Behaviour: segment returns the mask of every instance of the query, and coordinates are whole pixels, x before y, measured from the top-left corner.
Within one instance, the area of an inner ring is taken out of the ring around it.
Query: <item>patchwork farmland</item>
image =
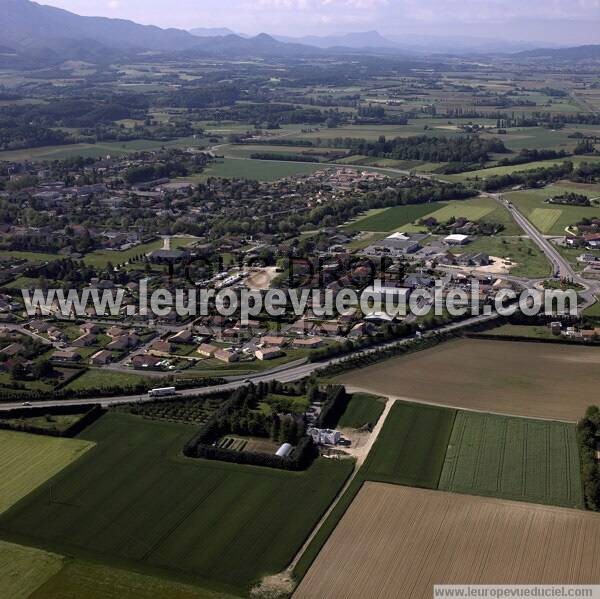
[[[317,460],[309,470],[301,473],[182,458],[180,453],[183,445],[197,429],[191,426],[143,420],[136,416],[108,413],[85,431],[80,437],[97,445],[74,464],[31,493],[0,518],[0,531],[4,539],[109,564],[192,580],[207,587],[242,594],[263,575],[278,572],[286,566],[339,490],[352,468],[353,461]]]
[[[336,380],[358,390],[394,397],[402,397],[446,406],[512,415],[577,422],[597,394],[598,370],[600,366],[600,354],[596,348],[589,347],[466,339],[449,342],[427,351],[400,357],[340,375]]]
[[[349,487],[316,535],[294,569],[295,576],[302,578],[364,485],[369,482],[389,483],[424,488],[576,508],[583,507],[578,451],[574,425],[567,423],[507,417],[481,413],[460,411],[446,408],[397,400],[391,408],[379,436],[366,460]]]
[[[542,581],[546,584],[592,584],[600,580],[600,562],[597,558],[598,539],[600,535],[600,516],[579,511],[384,484],[367,482],[344,516],[296,591],[294,599],[349,599],[378,596],[417,599],[431,597],[433,584],[533,584]]]

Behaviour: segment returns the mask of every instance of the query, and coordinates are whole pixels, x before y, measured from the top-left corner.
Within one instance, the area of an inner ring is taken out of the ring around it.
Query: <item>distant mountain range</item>
[[[199,37],[213,37],[233,35],[240,35],[228,28],[205,28],[199,27],[188,31],[193,35]],[[246,36],[240,36],[243,37],[248,37]]]
[[[42,5],[26,0],[0,0],[0,35],[3,45],[16,48],[56,47],[68,40],[75,40],[79,41],[90,40],[115,49],[152,49],[160,51],[175,50],[193,46],[198,39],[188,32],[175,29],[163,29],[153,26],[143,26],[130,21],[100,17],[83,17],[58,8]]]
[[[376,31],[369,31],[367,32],[349,33],[336,36],[307,36],[298,38],[274,35],[274,39],[287,43],[298,43],[324,49],[339,47],[354,49],[373,48],[398,48],[398,44],[382,36]]]
[[[226,28],[196,28],[189,31],[142,25],[127,20],[98,17],[83,17],[67,11],[26,0],[0,0],[0,67],[32,67],[58,63],[70,59],[106,62],[142,52],[165,53],[194,56],[248,57],[307,57],[328,54],[348,55],[354,53],[408,56],[432,54],[437,52],[447,54],[516,52],[526,50],[517,55],[525,58],[548,57],[577,60],[591,58],[600,58],[600,46],[583,46],[579,48],[547,49],[531,49],[531,44],[472,38],[449,38],[443,39],[423,36],[385,37],[376,31],[327,36],[288,37],[263,34],[252,37],[236,33]]]
[[[600,59],[600,45],[584,45],[574,47],[547,49],[537,49],[521,52],[516,56],[527,58],[533,58],[555,60],[567,60],[571,61],[590,60],[595,60]]]

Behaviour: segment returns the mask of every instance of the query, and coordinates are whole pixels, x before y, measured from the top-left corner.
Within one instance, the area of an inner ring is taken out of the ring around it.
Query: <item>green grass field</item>
[[[62,556],[37,549],[0,541],[0,596],[12,599],[27,599],[43,584],[62,569],[64,560]]]
[[[21,499],[90,450],[94,442],[76,439],[62,439],[4,430],[0,430],[0,513],[4,512]]]
[[[513,336],[531,339],[556,339],[556,336],[550,331],[549,327],[541,325],[523,325],[505,324],[484,332],[484,334],[491,334],[501,336],[513,337]]]
[[[121,567],[157,572],[187,579],[221,591],[243,593],[264,575],[284,569],[336,494],[352,469],[353,461],[317,460],[309,470],[299,473],[263,468],[183,458],[180,453],[183,445],[197,429],[193,427],[144,420],[135,416],[109,413],[85,430],[80,438],[97,444],[83,458],[34,492],[0,518],[0,535],[6,539]]]
[[[452,492],[482,495],[575,508],[583,508],[579,459],[575,426],[568,423],[534,420],[460,411],[456,417],[438,488]]]
[[[496,223],[504,226],[502,235],[517,235],[521,233],[521,229],[516,224],[507,210],[490,197],[477,197],[472,199],[451,201],[446,204],[446,206],[435,212],[426,216],[436,218],[439,222],[443,222],[447,221],[451,218],[456,218],[463,217],[473,221]]]
[[[551,231],[554,225],[560,217],[563,212],[560,210],[544,208],[535,208],[529,216],[530,220],[535,226],[539,230],[544,233]]]
[[[345,227],[349,230],[360,231],[383,232],[389,232],[397,229],[407,224],[412,223],[444,207],[445,203],[432,202],[432,203],[401,206],[394,207],[373,213],[367,214],[364,218],[360,218],[350,223]]]
[[[35,161],[52,160],[62,160],[80,156],[84,158],[96,158],[109,155],[114,156],[121,156],[140,151],[158,149],[162,147],[172,148],[205,147],[209,141],[205,138],[184,137],[175,139],[169,141],[141,140],[126,141],[122,142],[85,143],[51,146],[45,146],[20,150],[6,151],[0,152],[0,160],[15,161],[31,160]]]
[[[541,278],[550,275],[550,266],[544,255],[531,240],[519,237],[496,236],[492,237],[481,237],[462,248],[452,251],[456,253],[468,252],[469,253],[484,252],[492,256],[503,258],[510,258],[515,265],[510,271],[511,275]]]
[[[354,393],[346,409],[338,422],[338,427],[359,428],[367,424],[374,426],[378,421],[385,407],[385,399],[372,395],[364,393]]]
[[[120,599],[124,598],[145,599],[235,599],[232,595],[200,588],[127,570],[118,569],[79,560],[69,560],[63,568],[44,583],[29,598],[34,599],[112,599]]]
[[[396,402],[392,407],[381,432],[363,467],[363,479],[429,488],[437,488],[451,431],[455,416],[455,410],[401,402]]]
[[[0,596],[12,599],[79,599],[83,597],[87,599],[120,599],[124,597],[139,599],[154,599],[158,597],[168,599],[235,599],[232,595],[212,591],[173,581],[74,559],[39,549],[0,541]]]
[[[540,189],[527,190],[508,193],[504,195],[543,233],[551,235],[564,235],[566,227],[573,225],[584,217],[595,217],[600,216],[600,206],[582,207],[546,204],[545,199],[567,192],[576,192],[592,198],[599,196],[593,191],[571,186],[567,184],[553,185]]]
[[[115,265],[123,263],[134,257],[163,247],[163,239],[158,239],[151,242],[139,245],[127,250],[122,251],[116,250],[98,250],[89,253],[84,256],[85,263],[93,267],[100,268],[104,268],[109,262]],[[34,262],[47,262],[65,258],[57,254],[20,251],[0,250],[0,257],[11,257],[19,259],[24,259]],[[175,249],[188,246],[194,242],[194,238],[182,237],[175,237],[171,239],[171,248]]]
[[[482,179],[514,173],[527,171],[542,168],[547,168],[564,162],[568,160],[576,164],[583,162],[598,162],[598,157],[580,156],[569,156],[571,157],[532,162],[523,164],[504,166],[498,166],[446,176],[447,179],[456,182],[469,180]]]
[[[32,262],[47,262],[56,260],[62,257],[56,254],[21,251],[11,250],[0,250],[0,257],[9,257],[19,259],[28,260]]]
[[[445,222],[454,217],[463,217],[471,221],[478,221],[494,210],[497,207],[493,205],[474,205],[473,202],[467,203],[469,201],[453,202],[435,212],[428,214],[428,217],[434,218],[440,222]],[[493,203],[493,200],[489,200],[489,203]],[[483,200],[487,200],[487,198],[483,198]]]
[[[293,175],[309,174],[324,167],[318,164],[297,162],[254,160],[239,158],[226,158],[210,165],[201,174],[185,179],[194,182],[203,181],[210,177],[225,178],[242,178],[263,181],[273,181]]]
[[[99,369],[90,369],[80,376],[76,378],[65,387],[68,390],[74,390],[78,391],[82,390],[93,389],[110,388],[122,386],[132,386],[140,382],[144,382],[153,381],[149,377],[133,373],[110,371]]]
[[[600,302],[597,302],[591,306],[584,311],[584,315],[595,318],[600,318]]]
[[[158,239],[148,243],[139,245],[127,250],[99,250],[86,254],[84,258],[85,263],[92,267],[103,268],[110,262],[114,265],[121,264],[137,256],[162,248],[164,243],[162,239]],[[184,237],[173,237],[171,240],[171,249],[176,249],[186,247],[190,245],[194,242],[194,238]]]

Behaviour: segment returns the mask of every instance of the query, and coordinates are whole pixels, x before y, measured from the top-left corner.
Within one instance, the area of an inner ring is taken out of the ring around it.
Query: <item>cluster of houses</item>
[[[554,321],[549,324],[550,329],[554,335],[561,335],[568,339],[573,340],[592,342],[600,341],[600,327],[596,327],[587,329],[575,326],[564,326],[562,322],[558,321]]]
[[[566,244],[568,247],[581,248],[585,248],[591,250],[595,250],[600,249],[600,233],[597,232],[593,233],[586,233],[582,235],[578,236],[568,236],[566,239]]]

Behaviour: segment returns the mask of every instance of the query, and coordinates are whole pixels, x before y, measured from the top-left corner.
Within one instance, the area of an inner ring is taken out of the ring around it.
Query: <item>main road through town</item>
[[[255,384],[276,380],[284,383],[296,381],[307,377],[320,369],[344,360],[349,357],[355,357],[372,353],[380,350],[410,343],[415,341],[416,337],[413,336],[386,342],[370,348],[355,351],[342,356],[323,361],[292,366],[287,369],[280,368],[254,375],[250,375],[242,380],[237,380],[214,386],[183,389],[177,392],[177,397],[186,397],[204,395],[224,391],[232,391],[251,382]],[[126,403],[140,403],[156,400],[146,395],[135,394],[137,395],[128,395],[79,399],[60,399],[31,402],[32,407],[43,407],[100,404],[106,407]],[[429,331],[422,336],[426,337],[442,333],[455,331],[496,319],[499,315],[493,314],[476,316],[457,322],[451,323]],[[0,403],[0,411],[23,407],[23,402]]]

